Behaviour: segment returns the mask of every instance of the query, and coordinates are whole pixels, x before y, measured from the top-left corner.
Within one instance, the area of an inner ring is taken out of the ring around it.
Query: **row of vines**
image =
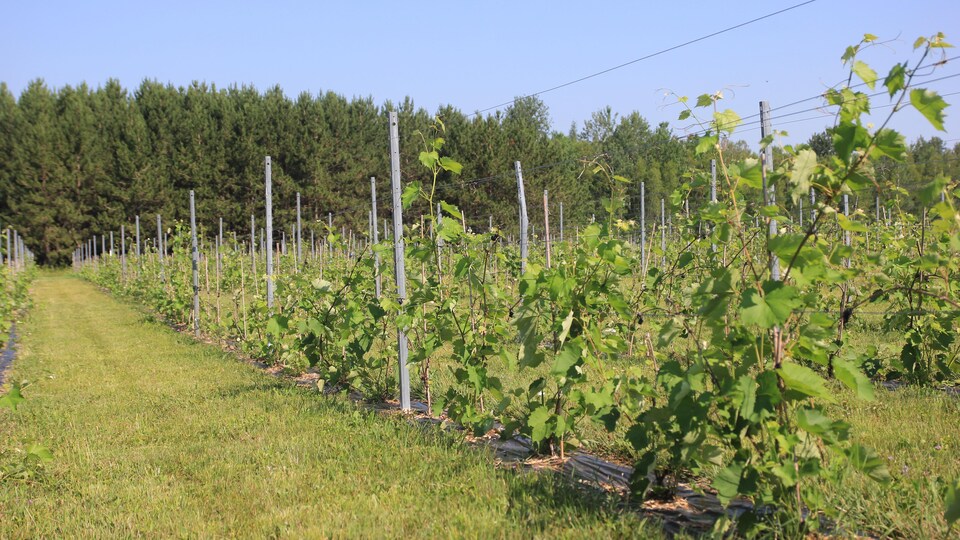
[[[334,229],[329,228],[319,250],[308,255],[229,244],[202,253],[199,321],[206,334],[233,341],[255,356],[296,369],[315,369],[323,387],[355,392],[370,400],[394,400],[398,383],[397,328],[405,329],[410,341],[415,393],[433,415],[444,416],[481,436],[496,429],[503,437],[524,436],[542,453],[563,456],[572,448],[589,447],[629,457],[636,463],[632,486],[637,496],[661,496],[686,475],[705,478],[723,503],[740,496],[752,500],[755,513],[736,522],[742,533],[815,530],[838,512],[820,494],[821,482],[842,481],[845,474],[864,474],[882,483],[892,481],[884,461],[870,449],[850,441],[852,426],[825,413],[840,391],[873,400],[875,379],[889,378],[922,385],[951,385],[960,381],[960,289],[960,215],[957,183],[946,178],[930,179],[919,192],[907,194],[873,179],[872,162],[882,157],[904,159],[904,138],[883,124],[871,131],[863,119],[870,110],[869,96],[850,86],[824,94],[838,116],[832,133],[835,156],[822,159],[809,149],[785,147],[787,158],[769,169],[760,161],[726,162],[719,141],[739,123],[735,112],[719,110],[719,95],[703,95],[680,116],[704,119],[698,153],[717,158],[718,200],[688,211],[681,203],[693,194],[709,201],[710,171],[691,171],[673,197],[673,236],[665,244],[652,232],[643,251],[634,241],[637,224],[624,218],[624,179],[599,159],[583,165],[609,179],[606,216],[580,229],[575,240],[553,241],[549,258],[541,248],[530,253],[521,272],[520,252],[495,229],[480,234],[463,230],[461,210],[436,198],[437,180],[443,172],[459,173],[459,164],[443,152],[443,124],[424,134],[420,163],[433,173],[433,184],[408,184],[402,198],[407,207],[419,199],[432,213],[424,218],[432,234],[417,223],[404,228],[408,297],[401,306],[392,279],[392,244],[369,242],[361,251]],[[175,224],[165,258],[150,250],[139,257],[101,256],[82,265],[84,275],[119,294],[135,296],[175,322],[191,322],[193,298],[189,228]],[[895,113],[909,103],[939,129],[946,104],[935,93],[910,85],[915,68],[902,62],[882,78],[855,56],[869,37],[844,55],[854,77],[887,90]],[[802,226],[778,204],[756,205],[766,186],[787,186],[795,202],[814,191],[816,202]],[[842,197],[868,188],[886,194],[888,219],[878,222],[859,212],[843,212]],[[851,336],[867,327],[893,336],[883,347],[851,345]],[[266,306],[264,262],[275,257],[276,306]],[[940,35],[917,41],[919,62],[947,46]],[[957,486],[946,488],[946,525],[959,517]],[[917,196],[928,210],[917,216],[902,211],[897,200]],[[754,226],[757,219],[782,225],[776,230]]]

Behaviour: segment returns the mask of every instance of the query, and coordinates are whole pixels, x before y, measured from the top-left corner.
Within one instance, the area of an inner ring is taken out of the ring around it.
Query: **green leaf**
[[[867,226],[862,223],[852,221],[848,217],[843,214],[838,213],[836,215],[839,225],[843,230],[853,232],[868,232]]]
[[[550,435],[552,430],[548,428],[547,423],[553,415],[547,408],[541,406],[531,412],[527,420],[527,425],[531,431],[531,438],[533,442],[538,442],[545,439]]]
[[[53,454],[51,450],[46,447],[39,444],[34,443],[27,447],[26,451],[28,455],[32,456],[44,462],[48,462],[53,460]]]
[[[408,184],[404,189],[401,195],[402,204],[405,209],[410,207],[411,204],[419,197],[421,190],[421,186],[420,182],[415,181]]]
[[[839,380],[846,386],[855,392],[859,398],[872,401],[874,398],[874,388],[870,381],[854,363],[841,359],[834,359],[833,364],[835,377]]]
[[[916,192],[917,197],[921,203],[929,206],[938,202],[941,194],[949,182],[947,177],[941,175],[934,178],[930,183],[925,185]]]
[[[810,178],[816,169],[817,163],[817,155],[813,150],[807,149],[799,151],[794,160],[790,178],[793,186],[792,194],[792,198],[795,203],[804,198],[808,197],[811,185]]]
[[[854,64],[852,70],[871,90],[875,88],[875,84],[878,78],[877,73],[865,63],[857,59]]]
[[[757,384],[753,377],[748,375],[742,375],[737,382],[737,390],[743,394],[743,397],[739,407],[739,412],[741,417],[749,419],[753,416],[755,408],[756,402]]]
[[[900,64],[896,64],[892,67],[885,80],[884,85],[887,89],[890,98],[905,87],[906,73],[906,63],[902,63]]]
[[[439,154],[435,151],[427,152],[422,150],[419,155],[419,161],[428,169],[432,171],[435,167],[439,159]]]
[[[778,374],[786,387],[805,396],[816,397],[823,399],[829,402],[833,402],[834,398],[832,394],[826,387],[824,379],[813,370],[804,366],[790,362],[786,362],[777,370]]]
[[[944,498],[944,517],[949,526],[960,520],[960,480],[956,480],[952,484],[948,485]]]
[[[717,127],[717,130],[729,133],[733,133],[736,128],[741,124],[741,117],[736,112],[731,109],[726,109],[726,110],[713,113],[713,117]]]
[[[699,155],[712,151],[715,149],[718,142],[718,137],[714,135],[709,135],[700,137],[695,148],[695,153]]]
[[[695,107],[709,107],[713,105],[714,101],[711,95],[707,94],[703,94],[697,97],[697,101]]]
[[[444,156],[444,157],[439,158],[439,164],[442,169],[458,175],[462,173],[462,164],[453,159],[449,157]]]
[[[736,167],[736,174],[732,175],[739,181],[750,187],[757,189],[762,189],[762,172],[759,160],[751,158],[745,160]]]
[[[558,337],[558,344],[562,346],[569,334],[570,328],[571,328],[574,316],[574,312],[571,310],[564,319],[561,324],[561,331]]]
[[[572,340],[563,347],[556,356],[550,373],[557,376],[568,376],[569,370],[580,361],[581,357],[582,349],[576,342],[578,340]]]
[[[763,284],[764,295],[762,295],[755,289],[750,289],[744,292],[740,314],[744,323],[756,325],[765,328],[771,328],[785,322],[793,310],[800,306],[800,301],[797,289],[776,281],[768,281]]]
[[[691,115],[692,114],[691,110],[687,109],[683,109],[680,113],[678,117],[678,120],[684,120],[688,119]]]
[[[815,409],[800,408],[796,412],[797,425],[802,429],[810,433],[817,435],[822,435],[831,432],[833,428],[833,422],[820,411]]]
[[[943,124],[944,118],[943,109],[949,105],[933,90],[919,89],[911,90],[910,95],[911,103],[931,124],[936,129],[940,131],[945,131]]]
[[[896,161],[903,161],[905,157],[907,148],[904,138],[901,134],[892,129],[884,128],[877,132],[874,136],[874,142],[875,146],[871,152],[871,156],[875,159],[884,156],[888,157]]]
[[[20,383],[14,382],[8,392],[4,395],[0,397],[0,407],[6,407],[15,411],[20,403],[26,399],[22,397]]]
[[[444,201],[440,201],[440,206],[444,212],[458,220],[462,220],[463,217],[462,214],[457,207]]]
[[[266,332],[278,338],[284,331],[288,329],[289,320],[287,317],[280,315],[274,315],[267,321],[266,328]]]
[[[875,481],[883,483],[887,483],[892,480],[885,461],[878,456],[873,450],[854,443],[848,451],[847,455],[853,467],[862,472]]]
[[[717,492],[718,498],[723,505],[727,505],[739,492],[739,487],[743,469],[742,465],[738,463],[732,463],[722,470],[713,481],[712,486]]]

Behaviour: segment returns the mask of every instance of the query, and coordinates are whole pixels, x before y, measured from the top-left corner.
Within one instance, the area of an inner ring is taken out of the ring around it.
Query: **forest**
[[[221,217],[227,230],[248,231],[250,215],[263,216],[263,156],[272,155],[276,221],[280,230],[293,220],[295,194],[300,192],[304,217],[364,231],[371,175],[386,193],[389,172],[387,112],[399,112],[403,182],[427,179],[417,160],[424,141],[435,136],[436,118],[445,126],[443,154],[455,156],[464,168],[458,177],[444,173],[439,182],[439,197],[463,209],[468,228],[485,228],[490,221],[507,232],[516,228],[516,198],[513,162],[522,162],[528,194],[549,190],[551,202],[564,202],[567,223],[584,224],[600,212],[605,185],[590,165],[600,159],[614,173],[632,181],[627,188],[627,215],[637,216],[641,181],[646,189],[647,215],[659,220],[660,202],[686,180],[690,170],[706,168],[705,160],[696,156],[696,135],[677,136],[667,123],[653,126],[637,112],[621,116],[605,106],[565,133],[552,130],[548,108],[538,97],[520,97],[504,110],[484,115],[467,113],[446,105],[431,114],[408,97],[401,103],[375,103],[372,97],[347,98],[334,92],[304,93],[291,100],[278,85],[263,92],[248,86],[218,87],[196,82],[184,88],[147,80],[131,92],[113,79],[96,88],[83,84],[55,89],[36,79],[17,97],[0,82],[0,224],[20,230],[40,264],[66,265],[78,243],[92,235],[159,214],[166,220],[184,220],[188,214],[188,191],[196,191],[198,217],[208,227]],[[877,160],[877,179],[908,187],[941,174],[957,177],[960,143],[950,147],[940,138],[914,140],[905,161]],[[741,139],[722,141],[731,160],[754,154],[754,150]],[[823,159],[832,152],[831,136],[822,131],[807,142]],[[531,223],[536,229],[542,213],[532,212]],[[418,208],[406,214],[409,221],[417,219]]]

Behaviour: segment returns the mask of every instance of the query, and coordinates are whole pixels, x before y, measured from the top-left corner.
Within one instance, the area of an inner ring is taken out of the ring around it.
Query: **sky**
[[[97,0],[32,2],[8,0],[0,5],[0,78],[17,97],[30,81],[41,78],[52,88],[85,83],[96,88],[112,77],[132,92],[145,78],[182,87],[198,80],[218,86],[252,85],[262,91],[279,84],[288,96],[331,91],[350,97],[372,97],[375,103],[398,102],[407,96],[432,113],[446,103],[470,114],[593,74],[804,2],[800,0],[695,2],[490,0],[297,2],[195,1],[138,2]],[[864,51],[861,58],[883,75],[897,62],[918,60],[912,46],[915,38],[941,32],[960,46],[960,3],[956,0],[874,1],[816,0],[811,3],[538,96],[549,108],[553,129],[564,133],[608,105],[621,116],[637,111],[653,125],[667,121],[678,137],[698,131],[691,121],[677,121],[676,97],[723,92],[722,107],[736,110],[747,122],[735,135],[752,144],[761,138],[756,122],[759,100],[770,102],[773,128],[788,131],[781,144],[797,144],[832,124],[832,118],[813,97],[845,80],[848,72],[839,59],[845,49],[870,32],[885,42]],[[960,115],[956,106],[947,108],[946,133],[936,131],[916,110],[899,111],[890,125],[910,139],[938,136],[952,145],[960,139]],[[946,65],[921,71],[919,79],[950,102],[960,103],[960,49],[946,49]],[[872,120],[879,125],[891,109],[886,95],[875,98]]]

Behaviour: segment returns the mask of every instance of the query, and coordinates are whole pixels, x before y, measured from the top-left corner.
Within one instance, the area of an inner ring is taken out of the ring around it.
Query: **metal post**
[[[814,188],[810,187],[810,197],[811,209],[810,214],[811,218],[811,225],[815,222],[817,218],[816,203],[816,196]]]
[[[296,194],[296,239],[295,237],[296,245],[296,259],[298,266],[302,259],[302,233],[301,210],[301,197],[299,191]]]
[[[193,301],[194,321],[194,330],[195,336],[199,337],[199,315],[199,256],[196,227],[195,202],[194,192],[192,189],[189,193],[190,210],[192,265]]]
[[[645,202],[645,182],[642,181],[640,185],[640,220],[641,242],[641,270],[644,276],[646,275],[648,255],[647,253],[646,238],[646,225]]]
[[[717,203],[717,175],[716,160],[711,158],[711,173],[710,196],[710,201],[713,205]],[[712,252],[716,253],[717,249],[716,245],[713,241],[711,245]]]
[[[371,218],[372,240],[374,244],[379,243],[379,237],[377,225],[377,208],[376,185],[376,177],[370,177],[371,193]],[[382,280],[380,272],[380,256],[374,247],[374,254],[375,290],[376,298],[380,298],[382,290]]]
[[[544,237],[546,260],[546,265],[547,269],[551,269],[551,249],[550,240],[549,217],[548,190],[544,189],[543,196],[544,220]]]
[[[219,231],[217,245],[220,249],[217,250],[217,269],[218,275],[222,275],[223,270],[222,265],[222,255],[221,251],[223,244],[223,219],[221,216],[219,219]]]
[[[843,215],[849,219],[849,201],[848,194],[843,194]],[[848,247],[852,246],[852,241],[851,234],[849,230],[843,230],[843,237],[844,245]],[[850,257],[845,257],[845,266],[850,269],[851,266],[851,261]]]
[[[120,233],[121,239],[121,281],[124,281],[126,278],[126,255],[125,232],[125,228],[122,224]]]
[[[772,149],[772,145],[768,144],[761,155],[762,163],[762,184],[765,200],[764,202],[765,206],[776,205],[774,187],[767,185],[767,172],[773,171]],[[768,101],[760,101],[761,129],[761,137],[765,138],[771,134],[770,108]],[[780,281],[779,259],[772,251],[770,254],[770,268],[772,281]],[[769,219],[768,238],[774,238],[777,234],[777,221],[774,219]]]
[[[559,203],[559,239],[562,244],[564,237],[564,222],[563,203],[561,200]]]
[[[158,213],[156,217],[157,227],[157,246],[158,260],[160,264],[160,271],[161,281],[165,280],[164,279],[163,262],[163,234],[162,230],[161,217]]]
[[[141,250],[140,246],[141,242],[140,235],[140,222],[139,215],[136,215],[135,219],[136,229],[136,246],[135,253],[138,259],[138,263],[141,256]]]
[[[515,161],[515,171],[518,189],[518,196],[520,227],[520,238],[521,274],[525,273],[528,254],[528,239],[527,235],[528,229],[527,213],[524,189],[521,164],[520,161]]]
[[[665,202],[664,198],[661,198],[661,243],[661,249],[662,253],[661,262],[661,266],[664,267],[666,266],[666,223],[665,206]]]
[[[389,116],[391,178],[392,193],[395,272],[398,300],[401,305],[406,301],[406,289],[404,243],[403,238],[400,174],[400,159],[398,125],[398,117],[396,111],[390,111]],[[398,328],[398,363],[399,369],[401,410],[410,411],[410,383],[407,362],[407,337],[405,328]]]
[[[250,241],[251,272],[252,279],[257,280],[256,271],[256,234],[255,217],[252,213],[250,223],[251,224]]]
[[[265,183],[266,235],[266,243],[268,247],[266,261],[266,289],[268,313],[272,315],[274,300],[273,265],[273,259],[271,253],[273,238],[272,194],[272,183],[271,160],[270,156],[265,156]]]

